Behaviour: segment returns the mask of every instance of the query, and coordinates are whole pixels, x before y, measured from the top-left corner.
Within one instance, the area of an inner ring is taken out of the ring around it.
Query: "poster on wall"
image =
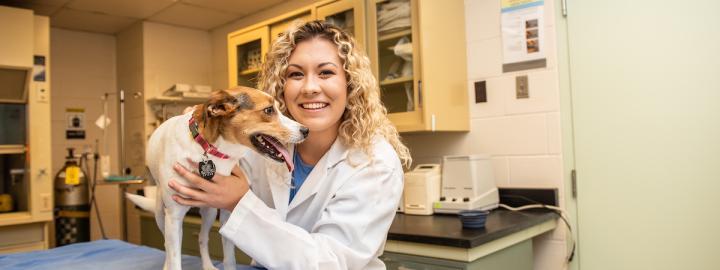
[[[503,72],[507,72],[537,68],[541,68],[546,66],[544,42],[544,22],[543,18],[544,4],[544,0],[501,0],[501,23],[503,51]]]
[[[45,67],[46,65],[45,60],[45,56],[37,55],[34,56],[33,77],[33,81],[44,82],[46,81],[46,72]]]
[[[85,139],[85,108],[66,108],[66,119],[67,123],[66,130],[66,139],[70,140],[71,139]]]

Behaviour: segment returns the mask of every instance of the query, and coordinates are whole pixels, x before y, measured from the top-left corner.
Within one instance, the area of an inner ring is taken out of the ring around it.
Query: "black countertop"
[[[406,215],[401,213],[397,214],[390,228],[387,240],[393,240],[447,246],[465,248],[472,248],[483,244],[523,230],[558,217],[555,213],[545,210],[514,212],[506,210],[498,209],[491,211],[487,219],[485,228],[477,229],[464,229],[457,215],[436,214],[431,216]]]

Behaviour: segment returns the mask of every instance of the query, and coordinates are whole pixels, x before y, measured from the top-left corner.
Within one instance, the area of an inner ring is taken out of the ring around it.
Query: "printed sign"
[[[66,139],[85,139],[85,117],[84,108],[66,108],[66,118],[67,122],[66,135]]]
[[[544,29],[543,15],[544,9],[544,0],[502,0],[501,19],[503,49],[503,69],[505,72],[545,66]]]

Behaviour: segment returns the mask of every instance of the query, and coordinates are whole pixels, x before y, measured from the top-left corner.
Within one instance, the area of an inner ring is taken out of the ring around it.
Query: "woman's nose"
[[[307,94],[312,95],[319,93],[321,90],[319,84],[317,83],[317,79],[312,76],[308,76],[305,80],[302,90],[303,94]]]

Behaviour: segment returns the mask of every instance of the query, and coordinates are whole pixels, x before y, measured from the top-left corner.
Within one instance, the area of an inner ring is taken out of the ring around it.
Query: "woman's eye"
[[[320,72],[320,76],[323,77],[328,77],[335,74],[333,71],[329,70],[323,70]]]
[[[274,111],[274,108],[272,107],[268,107],[264,109],[264,113],[268,115],[272,115]]]
[[[290,72],[288,75],[289,78],[296,78],[301,77],[304,75],[300,72],[294,71],[296,72]]]

